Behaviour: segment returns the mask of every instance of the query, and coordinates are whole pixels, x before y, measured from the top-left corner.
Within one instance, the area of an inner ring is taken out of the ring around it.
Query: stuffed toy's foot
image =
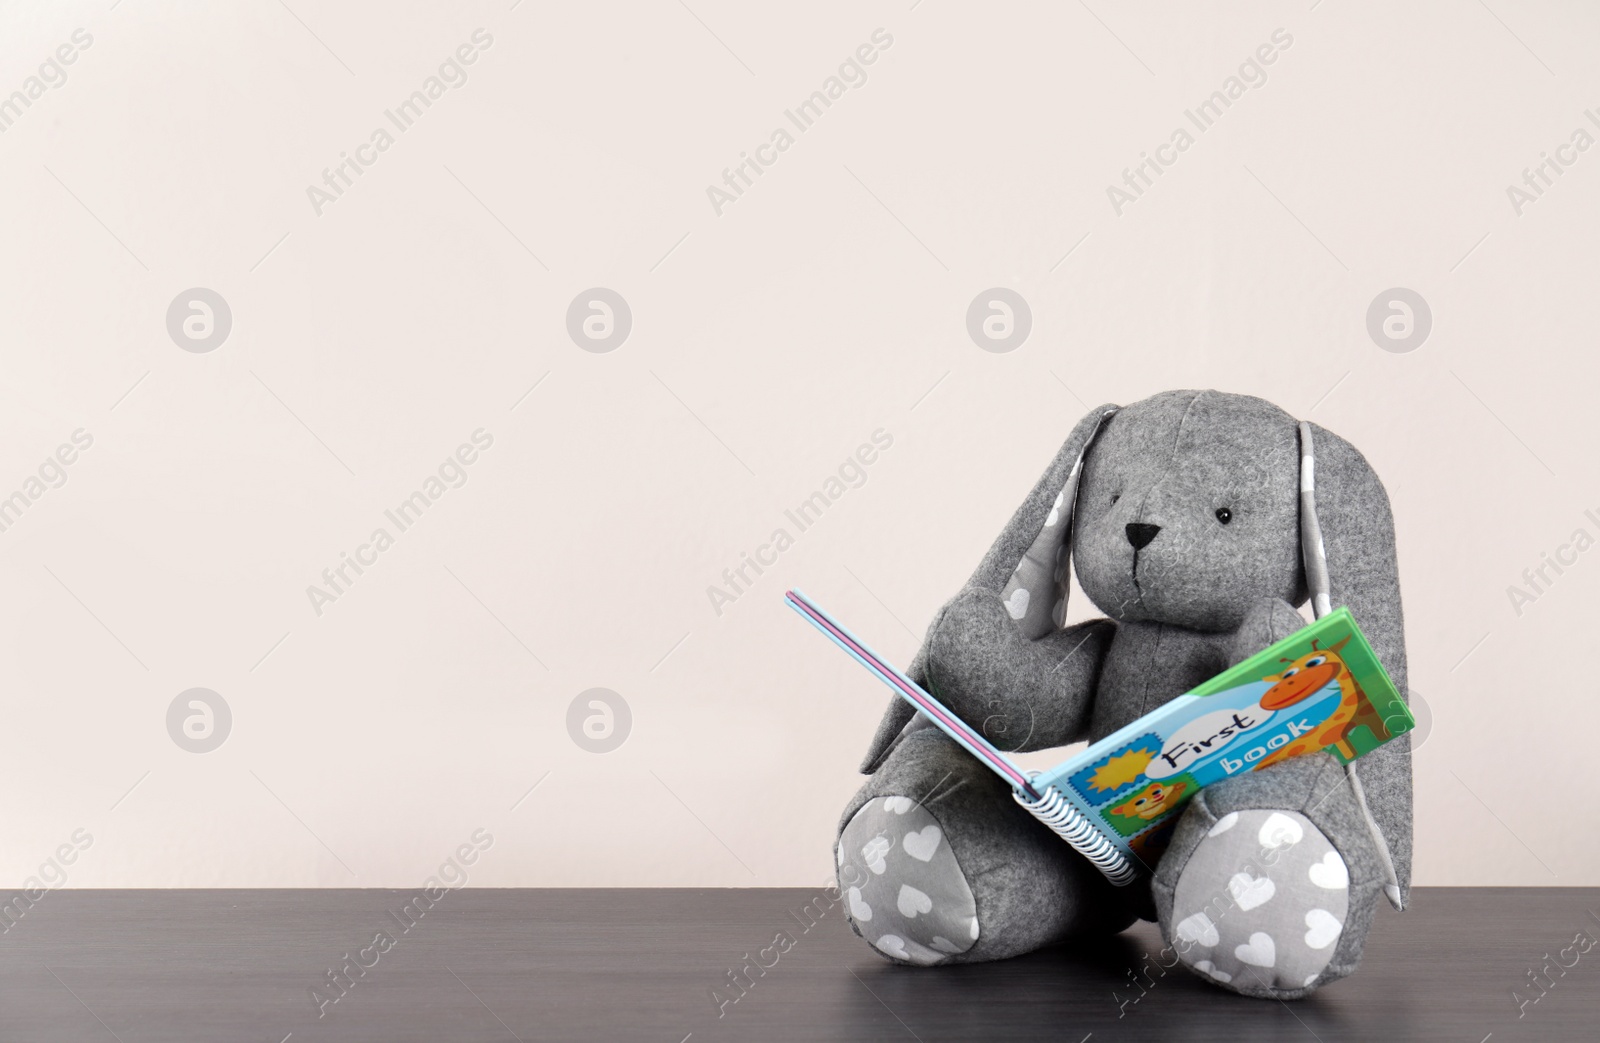
[[[1085,933],[1114,933],[1134,920],[1129,897],[1118,893],[1090,864],[1013,802],[1007,786],[940,732],[929,728],[908,734],[846,809],[837,846],[839,887],[852,928],[881,955],[896,962],[920,966],[998,959],[1017,955]]]
[[[981,934],[975,897],[936,818],[926,807],[904,794],[872,798],[855,813],[841,836],[837,853],[841,870],[848,850],[868,872],[857,874],[858,885],[842,887],[852,921],[880,952],[894,959],[921,966],[934,965],[971,950]],[[896,864],[893,875],[887,871],[891,856]]]
[[[1387,877],[1358,802],[1340,764],[1326,753],[1298,758],[1207,787],[1194,797],[1159,865],[1152,885],[1163,936],[1190,969],[1207,981],[1248,996],[1295,999],[1354,971]]]

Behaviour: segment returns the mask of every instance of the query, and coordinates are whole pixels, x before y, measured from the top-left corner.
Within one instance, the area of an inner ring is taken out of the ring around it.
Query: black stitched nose
[[[1143,548],[1151,542],[1160,531],[1160,526],[1143,523],[1128,523],[1125,528],[1126,536],[1130,544],[1137,550]]]

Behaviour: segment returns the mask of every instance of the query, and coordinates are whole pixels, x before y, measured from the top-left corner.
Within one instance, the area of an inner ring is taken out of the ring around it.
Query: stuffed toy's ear
[[[1035,488],[1035,497],[1042,490],[1047,498],[1058,478],[1057,469],[1070,458],[1072,462],[1040,525],[1036,510],[1030,513],[1033,496],[1015,516],[1005,533],[1036,528],[1036,533],[1017,562],[1014,543],[1007,543],[1004,536],[992,549],[969,584],[990,590],[1001,569],[1012,567],[1001,593],[1008,612],[1028,639],[1036,639],[1063,625],[1069,585],[1071,537],[1077,502],[1077,491],[1090,445],[1104,422],[1117,408],[1107,406],[1092,413],[1078,424],[1043,481]]]
[[[1077,488],[1087,450],[1097,432],[1118,407],[1107,404],[1092,411],[1075,426],[1051,464],[979,564],[964,589],[976,588],[1003,595],[1008,612],[1028,639],[1037,639],[1059,627],[1064,616],[1072,522]],[[860,770],[869,775],[880,765],[916,712],[906,701],[894,696],[874,736]],[[929,640],[927,636],[906,672],[919,685],[927,686],[926,668]]]
[[[1404,700],[1407,696],[1407,667],[1393,523],[1387,492],[1363,456],[1346,441],[1316,425],[1302,423],[1301,427],[1302,453],[1302,550],[1314,612],[1320,617],[1340,605],[1348,607]],[[1386,892],[1392,905],[1402,909],[1409,889],[1412,846],[1411,739],[1409,733],[1387,743],[1348,766],[1347,774],[1357,797],[1365,807],[1380,851],[1392,872]],[[1325,550],[1325,560],[1318,560],[1317,543]]]

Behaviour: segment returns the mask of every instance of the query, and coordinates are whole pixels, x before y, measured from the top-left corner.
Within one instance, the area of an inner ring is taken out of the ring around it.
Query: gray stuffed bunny
[[[1345,441],[1260,399],[1211,391],[1172,391],[1123,408],[1102,406],[1078,423],[1046,472],[960,592],[939,611],[907,673],[1002,748],[1026,752],[1101,738],[1306,624],[1296,605],[1348,606],[1403,697],[1406,665],[1391,513],[1385,490],[1361,454]],[[1010,788],[898,699],[881,724],[861,770],[872,775],[842,815],[836,857],[852,927],[880,953],[900,963],[927,965],[1002,959],[1075,937],[1120,931],[1138,918],[1155,920],[1175,957],[1208,981],[1248,996],[1298,998],[1355,970],[1381,893],[1399,910],[1407,900],[1411,857],[1410,738],[1405,734],[1346,767],[1325,752],[1303,756],[1209,786],[1190,801],[1149,877],[1119,889],[1012,800]],[[1063,627],[1069,552],[1084,592],[1108,618]]]

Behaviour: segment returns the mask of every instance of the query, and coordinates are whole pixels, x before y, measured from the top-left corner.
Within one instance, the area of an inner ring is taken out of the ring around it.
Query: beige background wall
[[[1414,683],[1432,717],[1416,759],[1419,884],[1600,884],[1589,737],[1600,727],[1592,653],[1600,551],[1587,551],[1518,615],[1506,591],[1581,528],[1600,538],[1594,410],[1600,150],[1583,153],[1520,215],[1506,192],[1600,107],[1599,13],[1575,4],[1033,5],[922,3],[336,4],[253,2],[10,4],[0,18],[0,91],[10,93],[81,28],[93,42],[0,133],[1,487],[29,501],[0,539],[5,713],[3,881],[17,887],[80,828],[93,840],[67,871],[70,886],[413,886],[481,827],[495,840],[470,873],[480,885],[800,885],[826,878],[832,830],[886,692],[782,606],[786,586],[801,586],[902,662],[1086,407],[1180,386],[1261,394],[1356,441],[1388,482],[1397,515]],[[893,43],[720,217],[706,192],[881,27]],[[306,192],[481,27],[493,42],[320,216]],[[1293,43],[1119,216],[1106,193],[1281,28]],[[1030,304],[1033,331],[1016,351],[981,351],[965,329],[968,304],[989,287],[1010,287]],[[633,328],[613,352],[581,351],[566,330],[568,304],[594,286],[626,298]],[[1433,329],[1415,351],[1384,351],[1367,332],[1368,304],[1394,286],[1426,299]],[[195,686],[218,693],[233,718],[221,747],[194,754],[168,733],[168,704]],[[568,705],[597,686],[625,700],[632,729],[613,752],[589,753],[568,732]],[[179,350],[165,315],[194,286],[225,299],[233,326],[215,351]],[[879,428],[893,445],[803,534],[784,518]],[[407,532],[384,518],[480,428],[492,442]],[[306,591],[381,526],[395,541],[318,616]],[[742,596],[714,611],[707,590],[784,526],[796,539]],[[79,428],[94,440],[36,500],[25,482]]]

